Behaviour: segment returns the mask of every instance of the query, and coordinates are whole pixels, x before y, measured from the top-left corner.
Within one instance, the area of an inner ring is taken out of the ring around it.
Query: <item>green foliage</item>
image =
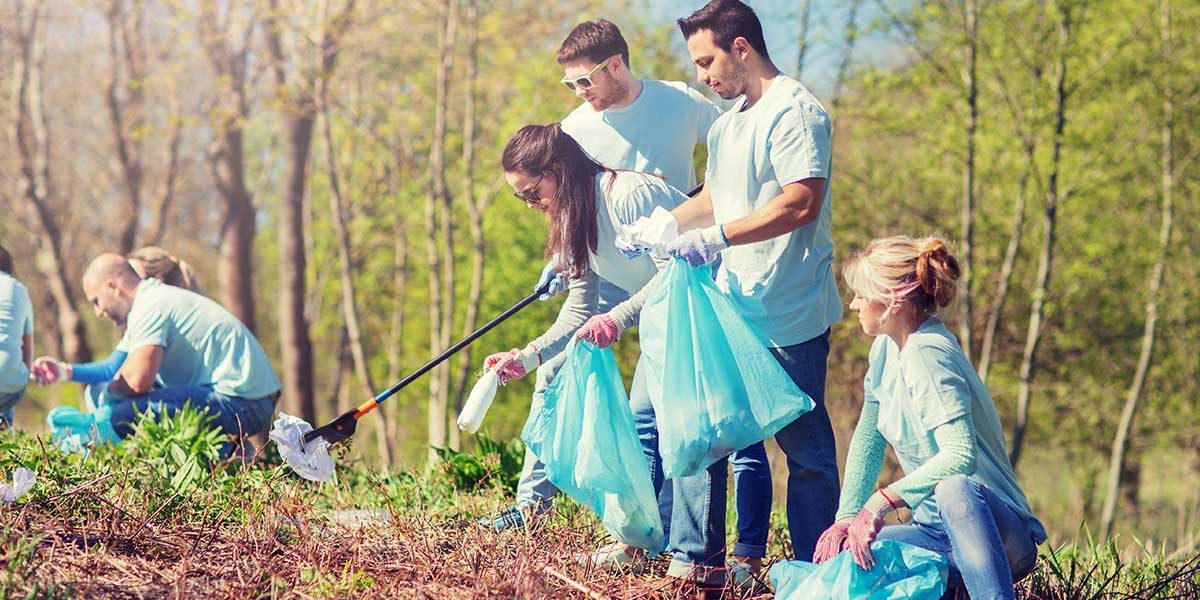
[[[437,466],[452,489],[461,492],[470,492],[485,486],[494,486],[514,494],[520,478],[525,450],[524,445],[518,438],[507,442],[497,441],[478,433],[474,450],[461,452],[446,448],[435,448],[441,462]]]

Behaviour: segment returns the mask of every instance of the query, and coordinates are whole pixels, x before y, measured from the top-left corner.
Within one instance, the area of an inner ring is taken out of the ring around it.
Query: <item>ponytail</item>
[[[932,236],[915,240],[907,236],[894,236],[876,240],[870,243],[867,248],[850,260],[843,269],[844,278],[854,293],[863,298],[888,304],[888,315],[896,307],[907,304],[920,314],[933,315],[953,301],[956,283],[962,272],[956,259],[951,253],[944,239]]]

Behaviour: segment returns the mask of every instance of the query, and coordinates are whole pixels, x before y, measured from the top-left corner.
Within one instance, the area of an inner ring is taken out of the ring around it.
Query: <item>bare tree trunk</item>
[[[1033,172],[1036,149],[1036,138],[1034,132],[1036,120],[1035,112],[1031,111],[1030,115],[1031,123],[1024,140],[1024,164],[1013,206],[1013,224],[1001,267],[996,298],[990,308],[981,346],[978,367],[979,376],[986,383],[991,363],[995,337],[1009,290],[1023,232],[1028,185],[1031,176]]]
[[[449,194],[445,176],[445,154],[448,88],[457,15],[457,0],[444,0],[442,30],[439,35],[438,47],[440,56],[435,85],[435,114],[433,138],[430,160],[430,187],[426,207],[427,249],[430,261],[430,354],[435,355],[448,345],[449,333],[453,312],[453,283],[446,280],[453,275],[453,253],[444,253],[444,248],[452,248],[452,242],[443,239],[443,250],[439,251],[437,240],[438,219],[436,214],[440,206],[441,218],[441,231],[444,239],[450,234]],[[445,445],[447,430],[448,378],[448,364],[443,363],[433,370],[430,380],[430,395],[428,415],[429,459],[431,463],[438,459],[433,448]]]
[[[218,279],[221,283],[223,304],[251,330],[255,328],[253,286],[253,240],[255,232],[255,213],[252,197],[245,183],[243,127],[249,116],[249,109],[246,89],[251,37],[256,25],[254,19],[244,24],[244,29],[238,31],[227,19],[234,9],[230,8],[222,19],[215,2],[200,2],[197,17],[202,41],[219,88],[209,115],[214,124],[213,141],[208,152],[208,160],[217,190],[220,207]]]
[[[795,78],[800,81],[803,72],[806,55],[809,46],[808,42],[809,26],[811,9],[810,4],[810,0],[802,0],[800,6],[798,18],[798,41],[797,64]]]
[[[307,190],[308,167],[317,108],[314,96],[315,76],[323,81],[332,75],[340,47],[340,39],[348,27],[355,2],[351,0],[336,20],[321,29],[321,62],[314,75],[311,65],[298,65],[296,69],[301,75],[289,85],[288,76],[288,60],[283,48],[280,12],[277,0],[270,2],[271,15],[265,33],[276,81],[276,91],[282,105],[285,137],[287,142],[283,197],[280,204],[279,233],[281,255],[280,330],[284,380],[284,397],[294,413],[311,422],[317,417],[313,385],[313,350],[308,321],[305,314],[307,259],[304,238],[304,209]]]
[[[355,372],[366,396],[374,398],[375,389],[366,360],[354,291],[353,272],[347,212],[341,190],[327,97],[323,90],[322,105],[324,113],[324,137],[327,166],[330,182],[330,209],[337,242],[343,312]],[[390,464],[393,460],[393,450],[387,443],[387,428],[385,424],[381,437],[383,458]],[[388,420],[382,405],[377,410],[379,419]]]
[[[1066,121],[1066,99],[1067,61],[1072,21],[1069,7],[1058,5],[1058,28],[1059,43],[1055,81],[1055,124],[1052,154],[1044,212],[1044,225],[1037,277],[1027,334],[1020,367],[1017,414],[1010,453],[1010,460],[1015,470],[1019,460],[1027,427],[1030,399],[1036,364],[1036,354],[1042,330],[1046,297],[1048,293],[1053,263],[1057,210],[1060,199],[1059,184],[1063,139]]]
[[[1170,241],[1173,225],[1173,196],[1174,178],[1172,156],[1173,144],[1172,125],[1174,110],[1169,72],[1172,67],[1171,59],[1170,4],[1168,0],[1160,0],[1163,79],[1161,171],[1161,216],[1159,253],[1148,283],[1149,297],[1146,306],[1146,316],[1140,354],[1119,422],[1110,459],[1107,495],[1101,518],[1101,534],[1104,539],[1111,537],[1122,480],[1122,476],[1126,470],[1126,456],[1134,418],[1140,402],[1153,355],[1158,317],[1158,302],[1167,260],[1170,253]]]
[[[406,228],[403,221],[398,221],[394,228],[394,269],[393,292],[396,303],[392,317],[388,345],[388,381],[395,382],[399,380],[402,363],[402,344],[405,316],[403,299],[408,281],[408,249]]]
[[[976,58],[977,42],[977,9],[975,0],[966,0],[964,19],[967,47],[967,64],[964,76],[967,92],[966,97],[968,112],[966,128],[967,144],[963,175],[963,194],[960,209],[961,234],[960,247],[961,264],[963,268],[959,286],[963,314],[959,329],[960,343],[969,361],[973,351],[973,316],[972,299],[974,214],[975,210],[975,167],[976,135],[978,120],[978,96]]]
[[[51,204],[53,196],[50,168],[51,146],[43,93],[44,49],[40,27],[45,16],[44,2],[34,2],[28,8],[24,2],[18,2],[14,20],[18,26],[13,34],[18,46],[13,67],[15,108],[12,126],[13,141],[20,159],[18,195],[24,199],[42,233],[39,238],[35,265],[45,281],[56,309],[55,316],[59,335],[54,344],[59,355],[73,362],[91,361],[91,351],[86,338],[86,331],[75,305],[75,299],[62,249],[62,233]]]
[[[835,111],[840,105],[843,98],[844,83],[849,74],[853,59],[853,54],[857,41],[858,34],[857,21],[857,14],[862,0],[849,0],[848,13],[845,29],[842,58],[836,73],[832,95],[832,107]]]
[[[108,44],[110,69],[105,95],[114,141],[114,147],[127,210],[118,238],[118,246],[123,254],[131,252],[136,245],[142,201],[143,167],[142,142],[132,139],[131,133],[142,129],[145,124],[144,88],[147,80],[141,25],[142,17],[140,5],[126,11],[124,0],[110,0],[105,12],[109,28]]]
[[[166,170],[154,209],[154,219],[146,236],[146,243],[150,245],[160,245],[167,231],[170,206],[174,198],[175,188],[180,170],[183,124],[182,105],[178,83],[172,83],[172,92],[169,101],[172,115],[168,126],[167,137],[168,141]]]

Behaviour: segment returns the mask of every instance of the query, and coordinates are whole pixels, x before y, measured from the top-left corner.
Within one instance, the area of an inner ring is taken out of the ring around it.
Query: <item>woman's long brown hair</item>
[[[509,140],[502,154],[501,164],[505,173],[522,172],[532,175],[553,174],[558,184],[550,213],[550,233],[546,248],[547,257],[557,252],[568,275],[573,278],[582,276],[589,264],[588,253],[596,251],[598,242],[597,224],[596,175],[609,170],[591,158],[575,140],[562,131],[558,123],[544,125],[528,125],[522,128]]]

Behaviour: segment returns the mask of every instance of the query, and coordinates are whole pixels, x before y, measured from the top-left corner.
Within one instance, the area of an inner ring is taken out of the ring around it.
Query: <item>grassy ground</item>
[[[604,533],[593,517],[568,500],[559,502],[552,517],[538,530],[494,533],[476,524],[475,519],[507,504],[520,448],[511,444],[484,444],[480,455],[446,453],[441,467],[431,472],[378,472],[342,459],[335,485],[319,485],[301,480],[267,454],[255,465],[218,460],[219,440],[193,415],[144,427],[120,448],[96,448],[86,457],[60,453],[46,438],[0,432],[0,470],[6,477],[19,465],[38,472],[37,486],[15,504],[0,507],[0,598],[166,598],[388,598],[639,598],[698,597],[700,591],[664,579],[665,561],[656,559],[643,574],[597,572],[577,564],[573,557],[604,542]],[[1124,563],[1109,549],[1083,544],[1045,551],[1038,571],[1019,587],[1019,598],[1200,598],[1200,558],[1150,556]],[[783,559],[784,528],[775,523],[770,560]]]

